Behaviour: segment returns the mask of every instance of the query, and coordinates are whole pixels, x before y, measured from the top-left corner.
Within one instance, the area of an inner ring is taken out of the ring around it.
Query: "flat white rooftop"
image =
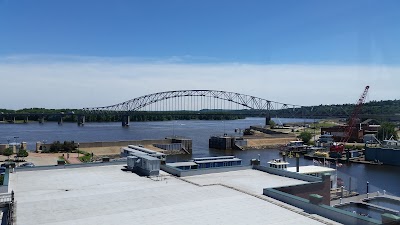
[[[140,177],[133,173],[122,171],[120,165],[81,168],[18,172],[11,174],[10,185],[15,192],[15,196],[17,203],[17,221],[19,225],[34,224],[46,225],[51,224],[63,225],[118,224],[228,224],[303,224],[312,225],[323,224],[315,220],[242,192],[219,185],[201,187],[171,176],[166,176],[160,180]],[[244,170],[198,176],[183,178],[191,181],[205,184],[215,182],[221,182],[259,193],[263,192],[261,188],[304,182],[287,178],[276,176],[253,170]]]
[[[329,172],[330,173],[336,170],[335,169],[327,167],[317,166],[310,165],[312,166],[300,166],[299,169],[299,173],[304,174],[321,173]],[[296,172],[296,167],[289,167],[288,166],[287,171]]]
[[[199,184],[203,185],[218,184],[223,184],[237,188],[251,193],[260,195],[263,194],[263,189],[283,186],[294,185],[308,183],[305,181],[303,181],[280,176],[274,175],[260,171],[256,170],[249,169],[247,170],[243,170],[233,171],[221,173],[217,173],[185,177],[183,179]]]

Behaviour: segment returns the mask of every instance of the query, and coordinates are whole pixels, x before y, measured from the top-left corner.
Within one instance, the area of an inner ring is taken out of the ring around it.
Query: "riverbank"
[[[105,156],[120,155],[121,149],[123,147],[127,147],[127,145],[115,145],[117,146],[97,147],[91,147],[81,148],[79,149],[89,153],[92,153],[97,156]],[[161,149],[156,147],[151,144],[146,144],[148,145],[141,145],[145,148],[162,153],[169,155],[180,154],[185,154],[185,152],[181,151],[174,151]]]
[[[268,138],[251,138],[247,139],[245,138],[247,141],[247,146],[243,148],[246,149],[276,149],[280,146],[286,144],[291,141],[295,140],[296,139],[292,137],[280,138],[274,138],[270,137]]]
[[[252,149],[276,149],[283,145],[287,144],[291,141],[297,140],[295,133],[291,132],[291,128],[285,128],[271,129],[266,127],[256,126],[250,126],[250,128],[246,129],[245,134],[243,137],[247,142],[247,146],[243,146],[243,150]]]

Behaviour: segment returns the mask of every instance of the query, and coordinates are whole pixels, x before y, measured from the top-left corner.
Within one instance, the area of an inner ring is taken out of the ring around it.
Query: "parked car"
[[[6,170],[6,167],[0,167],[0,175],[4,175]]]
[[[19,166],[21,167],[35,167],[34,163],[28,162],[26,163],[24,163]]]
[[[8,162],[1,164],[0,167],[11,168],[15,168],[16,164],[15,166],[15,162]]]

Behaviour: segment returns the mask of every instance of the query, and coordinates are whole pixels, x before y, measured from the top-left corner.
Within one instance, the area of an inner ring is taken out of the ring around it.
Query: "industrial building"
[[[80,168],[53,169],[29,171],[21,170],[10,175],[10,189],[14,190],[17,203],[16,217],[19,224],[41,225],[48,224],[100,225],[127,224],[202,224],[273,224],[292,225],[299,224],[320,225],[328,223],[335,225],[339,223],[309,214],[298,208],[283,205],[278,201],[262,195],[263,188],[271,188],[283,185],[293,185],[308,184],[306,181],[279,176],[251,169],[214,174],[209,174],[189,177],[182,180],[161,171],[161,179],[151,179],[121,170],[122,165],[105,165]]]
[[[123,170],[123,162],[85,164],[78,166],[21,168],[9,174],[8,191],[14,190],[15,196],[11,203],[15,209],[11,218],[17,218],[18,224],[65,224],[88,225],[133,224],[254,224],[267,224],[288,225],[307,224],[316,225],[329,224],[333,225],[344,224],[375,225],[388,224],[385,222],[400,223],[400,217],[393,214],[394,211],[385,211],[373,218],[356,214],[330,206],[330,180],[327,174],[317,177],[259,165],[226,168],[222,167],[199,170],[205,172],[183,177],[176,177],[163,171],[156,177],[145,177]],[[129,167],[134,168],[139,157],[130,157]],[[142,158],[153,157],[141,153]]]
[[[343,137],[345,132],[346,126],[333,126],[335,127],[331,127],[321,128],[321,133],[329,134],[333,135],[333,138],[335,142],[340,142]],[[350,136],[348,141],[351,142],[363,142],[363,138],[364,134],[363,130],[359,129],[359,127],[353,127],[352,129],[351,136]]]
[[[351,134],[348,141],[351,142],[360,142],[360,143],[364,142],[364,135],[369,135],[371,134],[376,135],[380,126],[378,122],[375,120],[371,119],[367,119],[353,127]],[[326,127],[321,128],[321,134],[331,134],[333,137],[334,141],[339,142],[344,137],[344,133],[346,128],[346,126],[336,126],[332,127]]]

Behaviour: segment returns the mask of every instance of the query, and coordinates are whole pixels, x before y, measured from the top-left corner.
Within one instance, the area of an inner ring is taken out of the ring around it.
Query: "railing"
[[[13,197],[11,193],[6,193],[4,194],[0,194],[0,203],[9,203],[13,201]]]

